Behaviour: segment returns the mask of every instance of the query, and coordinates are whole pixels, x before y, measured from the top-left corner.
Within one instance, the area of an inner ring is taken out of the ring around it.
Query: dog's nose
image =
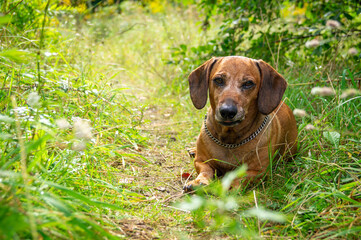
[[[223,104],[220,108],[220,115],[221,115],[223,119],[227,119],[229,120],[233,118],[235,115],[236,117],[237,111],[237,107],[233,104]]]

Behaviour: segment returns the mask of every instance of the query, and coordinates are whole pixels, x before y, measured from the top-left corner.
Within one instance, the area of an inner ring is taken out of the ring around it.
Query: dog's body
[[[197,147],[194,162],[196,170],[199,174],[196,179],[186,184],[184,190],[191,190],[193,186],[208,184],[215,174],[221,176],[243,164],[247,164],[247,179],[254,180],[266,171],[271,159],[277,151],[282,155],[286,153],[293,155],[296,151],[297,128],[295,119],[291,110],[281,99],[286,88],[287,84],[283,77],[265,62],[242,57],[224,57],[210,59],[191,73],[189,79],[191,98],[195,107],[199,109],[203,108],[207,101],[207,93],[209,89],[210,106],[207,117],[197,141]],[[244,144],[240,144],[242,140],[246,140]]]

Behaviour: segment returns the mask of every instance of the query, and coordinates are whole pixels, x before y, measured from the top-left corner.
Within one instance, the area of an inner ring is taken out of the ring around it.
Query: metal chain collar
[[[262,131],[266,124],[269,116],[267,115],[264,119],[262,123],[258,129],[248,137],[237,144],[227,144],[223,143],[212,135],[210,131],[208,130],[206,122],[207,118],[207,115],[205,115],[204,122],[204,128],[207,135],[217,144],[221,146],[226,148],[233,149],[241,146],[247,143],[252,140]]]

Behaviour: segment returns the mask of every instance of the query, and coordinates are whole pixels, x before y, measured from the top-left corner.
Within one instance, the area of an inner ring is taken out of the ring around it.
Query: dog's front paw
[[[187,151],[189,155],[192,159],[194,159],[196,155],[196,148],[188,148]]]
[[[207,179],[203,178],[198,178],[185,184],[185,186],[183,188],[184,192],[190,192],[192,191],[197,187],[208,185],[209,185],[209,181]]]

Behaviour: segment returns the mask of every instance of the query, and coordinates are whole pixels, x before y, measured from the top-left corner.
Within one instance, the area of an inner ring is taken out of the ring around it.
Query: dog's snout
[[[222,105],[219,110],[220,114],[221,115],[223,119],[228,119],[228,120],[232,119],[236,116],[237,112],[237,108],[235,104],[232,104],[226,103]]]

